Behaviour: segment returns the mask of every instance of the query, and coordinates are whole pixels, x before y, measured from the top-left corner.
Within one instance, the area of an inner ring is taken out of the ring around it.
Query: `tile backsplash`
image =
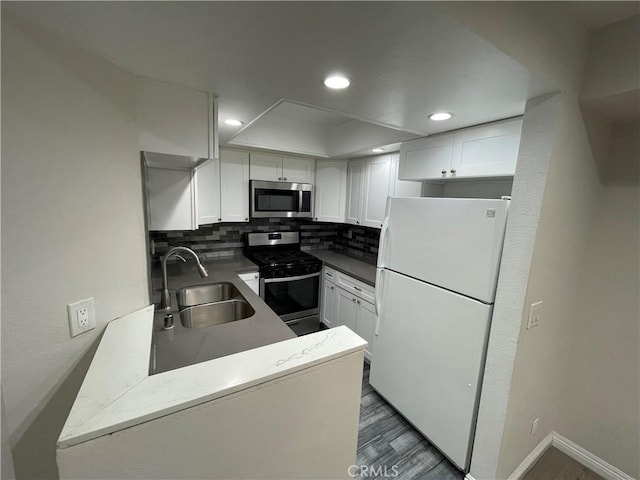
[[[301,246],[302,250],[321,249],[331,249],[370,262],[375,262],[378,248],[379,230],[375,229],[343,224],[313,222],[309,220],[280,218],[270,218],[266,219],[253,219],[247,223],[225,223],[205,225],[194,231],[150,231],[149,236],[152,259],[157,260],[173,246],[186,246],[192,249],[204,260],[242,254],[245,233],[252,232],[299,230],[301,237]]]

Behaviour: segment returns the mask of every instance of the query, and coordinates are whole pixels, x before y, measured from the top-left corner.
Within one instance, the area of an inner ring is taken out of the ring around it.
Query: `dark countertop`
[[[209,273],[208,278],[201,278],[196,269],[194,260],[189,258],[185,264],[181,262],[168,264],[168,279],[174,316],[174,329],[163,331],[164,311],[157,308],[154,318],[153,343],[156,352],[155,373],[171,370],[290,339],[296,338],[295,333],[238,277],[238,273],[258,272],[258,267],[242,255],[218,260],[202,262]],[[191,329],[183,327],[176,307],[175,290],[185,286],[211,283],[232,282],[255,310],[255,314],[245,319],[209,327]],[[153,301],[159,303],[161,283],[161,272],[159,267],[152,270],[152,283],[154,291]]]
[[[376,266],[338,252],[329,250],[322,250],[318,249],[305,251],[321,260],[327,265],[335,269],[372,286],[375,286],[376,272]]]

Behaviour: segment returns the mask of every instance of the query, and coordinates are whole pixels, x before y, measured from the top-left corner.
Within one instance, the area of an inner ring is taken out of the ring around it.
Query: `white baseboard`
[[[554,432],[550,432],[532,451],[523,461],[509,477],[508,480],[520,480],[533,466],[544,453],[549,448],[552,446]]]
[[[465,476],[464,480],[475,480],[474,476],[473,478],[468,472]]]
[[[548,448],[552,446],[602,477],[606,480],[634,480],[632,477],[566,438],[556,432],[552,431],[542,440],[514,471],[507,480],[520,480],[531,469]],[[473,477],[465,478],[467,480]]]
[[[588,451],[566,438],[553,431],[553,440],[552,445],[559,450],[607,480],[634,480],[632,477]]]

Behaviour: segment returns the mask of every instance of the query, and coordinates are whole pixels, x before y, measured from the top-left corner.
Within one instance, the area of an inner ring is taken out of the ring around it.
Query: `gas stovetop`
[[[318,260],[316,258],[306,253],[299,250],[282,250],[278,251],[266,251],[250,253],[248,255],[251,259],[257,262],[261,266],[282,266],[294,264],[314,262]]]
[[[288,231],[286,232],[256,232],[248,233],[245,240],[245,256],[257,264],[260,268],[261,277],[282,278],[289,276],[296,276],[318,272],[322,269],[322,262],[315,257],[300,250],[300,234],[296,231]]]

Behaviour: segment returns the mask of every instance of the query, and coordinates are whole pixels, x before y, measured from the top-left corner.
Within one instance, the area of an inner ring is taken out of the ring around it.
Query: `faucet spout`
[[[198,272],[202,278],[208,277],[208,273],[206,269],[202,264],[197,254],[192,250],[186,247],[181,246],[177,246],[170,249],[161,259],[162,277],[161,308],[167,311],[171,311],[171,303],[168,285],[168,281],[167,268],[166,264],[168,259],[174,254],[184,261],[184,258],[180,256],[177,252],[182,252],[190,255],[196,260]]]

